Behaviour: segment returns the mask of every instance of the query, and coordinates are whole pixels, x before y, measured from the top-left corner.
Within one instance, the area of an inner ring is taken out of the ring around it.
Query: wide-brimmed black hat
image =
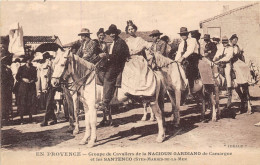
[[[234,40],[232,39],[237,38],[238,40],[237,34],[233,34],[230,38],[229,40]]]
[[[108,29],[105,33],[108,35],[110,35],[112,33],[116,34],[120,34],[121,32],[121,30],[117,29],[117,26],[113,24],[111,24]]]
[[[220,38],[217,37],[213,37],[212,40],[218,42],[220,41]]]
[[[53,58],[52,54],[51,56],[49,52],[44,52],[46,53],[43,53],[42,57],[43,55],[43,59],[49,59]]]
[[[211,34],[204,34],[204,37],[201,39],[205,39],[203,40],[208,39],[209,40],[210,38],[211,40],[210,35]]]
[[[153,30],[149,36],[159,36],[163,34],[164,33],[162,33],[158,30]]]
[[[189,32],[187,28],[185,27],[181,27],[180,29],[180,33],[177,34],[188,34]]]
[[[192,30],[191,32],[190,30],[191,37],[200,37],[201,36],[201,32],[200,34],[199,30]]]
[[[97,36],[102,33],[105,34],[104,29],[105,28],[100,28],[98,32],[97,31]]]

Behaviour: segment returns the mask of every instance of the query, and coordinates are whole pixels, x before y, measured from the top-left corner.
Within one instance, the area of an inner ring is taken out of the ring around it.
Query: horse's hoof
[[[156,119],[152,117],[151,119],[150,117],[150,121],[156,121]]]
[[[176,123],[172,125],[175,127],[173,128],[179,128],[180,126],[181,125]]]
[[[95,146],[95,143],[88,143],[87,146],[87,148],[91,148]]]
[[[249,115],[253,114],[252,111],[247,111],[248,116]]]
[[[75,135],[79,134],[79,130],[74,130],[73,133],[73,135]]]
[[[103,127],[107,126],[107,121],[103,120],[98,124],[99,127]]]
[[[161,143],[164,141],[165,137],[166,136],[158,136],[156,140],[156,142]]]
[[[67,131],[70,132],[74,130],[75,129],[71,126],[70,126]]]
[[[147,118],[143,116],[141,120],[142,121],[146,121],[147,119]]]
[[[79,145],[83,145],[87,144],[87,141],[85,140],[81,140],[79,143]]]
[[[212,122],[217,122],[217,119],[216,118],[212,118]]]

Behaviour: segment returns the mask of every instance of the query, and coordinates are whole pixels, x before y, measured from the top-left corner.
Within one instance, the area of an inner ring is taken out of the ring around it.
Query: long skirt
[[[155,76],[153,72],[148,66],[148,64],[144,57],[140,55],[135,55],[130,57],[132,58],[127,62],[126,61],[125,66],[122,75],[122,90],[129,94],[134,95],[151,96],[154,94],[156,86],[156,80]]]

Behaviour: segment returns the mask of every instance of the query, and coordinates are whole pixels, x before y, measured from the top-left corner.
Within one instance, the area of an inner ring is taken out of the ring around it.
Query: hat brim
[[[91,33],[79,33],[78,36],[80,36],[88,34],[93,34]]]
[[[105,34],[110,35],[112,33],[114,33],[114,31],[107,30],[106,32],[105,30]],[[119,34],[121,33],[121,30],[119,29],[117,29],[116,33]]]
[[[191,32],[179,32],[181,33],[177,33],[180,34],[189,34]]]
[[[159,36],[163,34],[164,33],[155,33],[148,35],[151,36],[158,36],[159,34]]]
[[[202,39],[213,39],[211,38],[203,38],[205,37],[201,38]]]

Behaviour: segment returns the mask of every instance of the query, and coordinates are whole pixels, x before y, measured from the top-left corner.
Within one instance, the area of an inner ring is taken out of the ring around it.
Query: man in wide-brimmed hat
[[[188,37],[189,33],[188,29],[185,27],[181,27],[180,29],[180,33],[179,33],[182,39],[181,43],[179,45],[177,54],[175,60],[186,65],[184,65],[186,76],[189,82],[190,89],[193,89],[194,85],[194,81],[199,78],[198,62],[200,57],[199,54],[199,46],[196,39],[194,38],[190,38]],[[186,61],[188,62],[183,62]]]
[[[151,50],[155,52],[159,52],[164,56],[166,56],[166,51],[167,43],[164,41],[160,39],[160,36],[164,33],[162,33],[158,30],[153,30],[149,36],[152,37],[153,41],[153,43],[151,47]]]
[[[227,108],[229,108],[231,104],[232,99],[232,95],[231,72],[231,62],[230,62],[233,56],[233,47],[229,45],[229,41],[227,37],[225,36],[222,37],[222,41],[223,47],[221,49],[217,50],[217,52],[214,58],[213,59],[214,62],[217,63],[221,64],[221,65],[223,68],[224,69],[227,86],[228,98],[227,104]]]
[[[130,56],[129,51],[129,49],[125,41],[120,38],[119,35],[121,32],[121,30],[117,29],[117,25],[111,24],[108,29],[105,33],[110,36],[113,40],[109,50],[109,53],[106,58],[107,59],[106,63],[106,69],[104,77],[103,90],[103,102],[100,108],[101,111],[102,109],[105,113],[106,112],[114,93],[116,88],[115,86],[117,82],[118,79],[122,79],[120,77],[123,70],[126,59]]]
[[[81,32],[77,35],[81,36],[82,42],[80,47],[76,54],[80,57],[88,61],[89,62],[94,63],[94,64],[98,62],[101,58],[97,53],[96,51],[97,51],[98,44],[91,39],[90,36],[90,30],[86,28],[82,28]]]
[[[205,45],[204,52],[204,56],[210,60],[211,61],[212,61],[217,51],[217,49],[216,44],[215,44],[212,42],[209,34],[204,34],[204,38],[203,36],[202,40],[203,38],[206,44]]]

